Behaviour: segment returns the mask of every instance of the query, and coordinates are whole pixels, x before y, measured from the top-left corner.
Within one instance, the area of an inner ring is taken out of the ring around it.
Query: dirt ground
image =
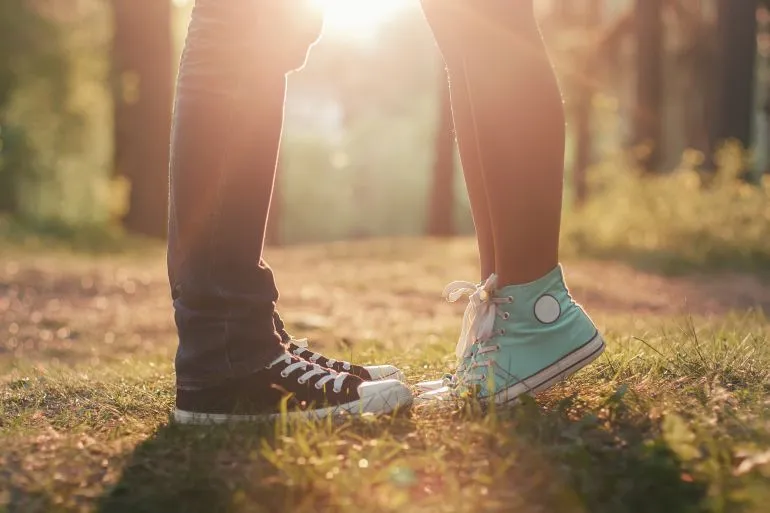
[[[464,304],[448,305],[441,297],[442,288],[451,280],[479,280],[474,245],[468,239],[443,242],[416,240],[396,240],[267,250],[267,257],[275,271],[281,294],[279,309],[297,335],[310,335],[320,343],[350,344],[359,340],[377,341],[391,347],[419,343],[432,336],[456,331]],[[175,336],[162,249],[139,254],[89,256],[66,254],[0,254],[0,359],[29,358],[54,358],[98,362],[100,358],[125,358],[139,354],[169,357],[173,351]],[[569,261],[565,265],[567,279],[574,296],[601,325],[608,318],[624,317],[691,316],[699,318],[752,309],[770,310],[770,284],[753,275],[736,273],[686,276],[673,278],[638,270],[619,262]],[[104,344],[115,344],[116,352],[105,357]]]

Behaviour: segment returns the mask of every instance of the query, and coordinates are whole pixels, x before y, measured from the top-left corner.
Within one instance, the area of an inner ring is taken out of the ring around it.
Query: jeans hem
[[[264,353],[254,361],[247,363],[236,364],[216,376],[211,376],[203,378],[181,378],[177,374],[176,383],[176,388],[182,390],[200,390],[219,386],[228,381],[243,378],[263,369],[287,350],[282,344],[278,344],[274,352]]]

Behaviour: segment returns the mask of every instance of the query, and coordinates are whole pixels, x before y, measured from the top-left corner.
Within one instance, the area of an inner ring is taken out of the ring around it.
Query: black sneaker
[[[350,374],[360,378],[365,381],[377,381],[390,379],[405,382],[405,376],[397,367],[390,365],[373,365],[363,366],[340,360],[333,359],[312,351],[308,347],[308,343],[307,339],[291,339],[286,345],[288,351],[304,360],[338,372],[342,372]]]
[[[318,419],[340,414],[386,414],[411,405],[412,395],[409,389],[397,380],[365,381],[359,377],[344,373],[339,373],[319,365],[315,365],[286,352],[264,369],[246,377],[230,381],[220,386],[194,391],[177,389],[175,421],[182,424],[205,424],[247,421],[269,421],[280,417],[282,402],[288,398],[287,412],[288,418]]]
[[[289,352],[311,363],[339,372],[344,372],[358,377],[365,381],[375,381],[393,379],[406,383],[405,375],[397,367],[390,365],[375,365],[363,366],[340,360],[333,359],[312,351],[308,347],[308,339],[296,339],[288,333],[279,314],[275,311],[274,316],[275,329],[281,337]]]

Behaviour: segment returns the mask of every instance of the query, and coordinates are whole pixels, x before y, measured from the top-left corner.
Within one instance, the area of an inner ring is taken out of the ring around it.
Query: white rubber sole
[[[591,363],[602,354],[606,346],[600,334],[598,332],[591,340],[579,348],[553,364],[539,372],[517,383],[498,392],[494,396],[495,404],[502,405],[513,403],[521,396],[525,394],[535,395],[566,379]],[[435,388],[425,389],[425,393],[417,396],[416,400],[421,404],[434,401],[445,401],[452,398],[452,389],[446,385]],[[428,386],[434,386],[441,381],[425,382]],[[489,402],[489,397],[479,398],[483,402]]]
[[[406,386],[393,386],[356,401],[335,406],[303,411],[288,411],[284,417],[290,420],[318,420],[339,415],[388,414],[398,411],[407,409],[413,404],[413,396]],[[176,423],[188,425],[208,425],[217,424],[270,422],[283,418],[282,413],[275,413],[255,415],[220,414],[204,413],[181,410],[177,408],[174,413],[174,419]]]
[[[509,387],[498,392],[493,396],[496,404],[503,405],[517,400],[521,395],[528,394],[535,395],[566,379],[591,363],[599,357],[605,349],[606,344],[598,332],[589,342],[543,370]]]

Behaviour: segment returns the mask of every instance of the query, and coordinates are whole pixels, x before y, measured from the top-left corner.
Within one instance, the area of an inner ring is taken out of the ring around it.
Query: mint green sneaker
[[[443,379],[421,382],[416,385],[420,392],[445,392],[459,383],[459,378],[464,375],[471,365],[476,350],[478,340],[489,337],[494,327],[495,309],[492,299],[497,276],[493,275],[485,281],[476,284],[464,281],[455,281],[446,286],[442,295],[450,302],[454,303],[464,296],[469,296],[469,302],[464,314],[461,331],[455,351],[458,363],[454,373],[444,375]]]
[[[487,315],[485,321],[493,320],[492,328],[481,333],[469,367],[459,378],[454,396],[472,392],[482,401],[494,400],[498,404],[510,403],[523,394],[536,394],[573,374],[598,358],[605,348],[604,342],[595,325],[584,311],[571,297],[565,283],[561,265],[545,276],[531,283],[510,286],[497,290],[488,302],[495,306],[496,313]]]

